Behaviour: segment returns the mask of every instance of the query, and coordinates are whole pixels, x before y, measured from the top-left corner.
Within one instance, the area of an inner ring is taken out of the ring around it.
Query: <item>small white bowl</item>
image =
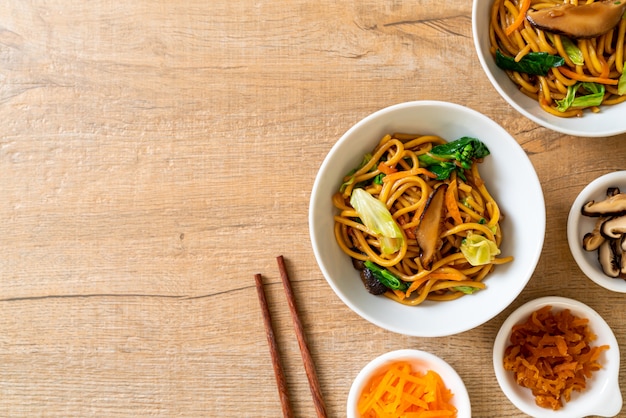
[[[616,171],[602,176],[589,183],[580,193],[573,203],[568,216],[567,227],[567,235],[569,247],[572,255],[582,272],[595,283],[607,289],[615,292],[626,293],[626,280],[607,276],[602,270],[598,260],[597,251],[585,251],[582,247],[582,241],[585,234],[593,230],[597,219],[582,215],[581,209],[584,204],[591,200],[599,201],[606,198],[607,187],[618,187],[622,192],[626,192],[626,171]]]
[[[542,110],[537,101],[520,92],[517,85],[513,83],[505,72],[496,65],[493,57],[490,52],[489,26],[490,18],[490,11],[494,0],[473,0],[472,25],[474,45],[481,65],[491,84],[506,102],[524,116],[538,124],[549,129],[569,135],[589,137],[602,137],[616,135],[626,132],[626,120],[623,116],[626,111],[626,103],[602,107],[599,113],[585,112],[584,117],[563,118],[552,115]]]
[[[471,418],[471,406],[469,396],[463,381],[456,371],[446,362],[440,358],[430,353],[424,351],[412,349],[402,349],[383,354],[373,360],[364,367],[358,374],[354,380],[349,392],[347,402],[347,418],[359,418],[357,406],[360,395],[366,385],[372,376],[381,371],[387,366],[396,361],[406,361],[410,363],[415,371],[420,371],[425,372],[429,370],[433,370],[440,375],[446,386],[453,393],[452,403],[457,409],[458,413],[457,418]]]
[[[616,416],[622,409],[622,397],[619,385],[620,352],[617,341],[610,327],[598,313],[588,306],[576,300],[560,297],[543,297],[526,303],[511,314],[504,322],[496,337],[493,352],[493,364],[497,380],[503,392],[518,409],[531,416],[538,418],[574,418],[595,415],[606,417]],[[603,368],[593,373],[592,377],[587,380],[587,389],[582,392],[573,392],[570,402],[565,403],[562,409],[555,411],[537,406],[530,390],[517,384],[512,372],[504,370],[503,363],[505,349],[510,343],[510,338],[512,327],[517,324],[525,321],[532,312],[549,305],[555,311],[569,309],[571,313],[579,317],[588,318],[591,331],[597,335],[597,339],[593,342],[594,346],[608,344],[610,348],[602,352],[599,360]]]
[[[418,101],[399,104],[382,109],[364,118],[347,131],[334,145],[324,160],[317,174],[311,193],[309,213],[309,227],[312,246],[318,265],[331,288],[348,307],[363,318],[384,329],[406,335],[424,337],[446,336],[460,333],[484,324],[505,309],[521,292],[534,272],[543,246],[546,222],[544,197],[537,175],[528,157],[516,140],[494,121],[475,111],[457,104],[434,101]],[[418,306],[406,306],[383,296],[374,296],[367,292],[349,256],[342,251],[336,241],[334,233],[334,215],[338,212],[332,203],[332,196],[338,191],[344,175],[359,164],[365,154],[373,149],[384,135],[395,132],[434,134],[450,141],[466,136],[479,138],[491,152],[479,166],[481,176],[504,215],[502,224],[503,238],[501,250],[503,256],[513,255],[513,262],[500,265],[485,279],[486,289],[453,301],[439,302],[426,301]]]

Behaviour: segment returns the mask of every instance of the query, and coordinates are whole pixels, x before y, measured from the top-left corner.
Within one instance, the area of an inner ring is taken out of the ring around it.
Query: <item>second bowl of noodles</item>
[[[328,283],[342,301],[355,312],[372,323],[390,331],[413,336],[432,337],[456,334],[484,324],[505,309],[523,290],[534,271],[542,249],[545,229],[545,207],[542,190],[533,166],[522,148],[503,128],[482,114],[457,104],[434,101],[418,101],[399,104],[377,111],[357,123],[336,142],[322,163],[312,189],[309,216],[310,237],[317,262]],[[391,230],[379,229],[371,223],[370,215],[391,225]],[[371,274],[377,277],[376,286],[364,285]],[[372,202],[372,198],[383,203],[383,207]],[[363,275],[365,264],[370,273]],[[376,289],[382,283],[384,288]]]
[[[607,28],[595,27],[592,23],[605,24],[606,19],[591,17],[586,18],[583,25],[567,21],[568,16],[559,17],[564,20],[565,30],[573,33],[560,33],[559,27],[538,29],[529,23],[551,25],[532,17],[540,13],[549,13],[549,7],[560,8],[565,6],[541,0],[505,2],[501,0],[473,0],[472,25],[475,48],[483,70],[498,93],[518,112],[541,126],[569,135],[588,137],[600,137],[617,135],[626,132],[626,118],[621,117],[626,111],[626,75],[623,77],[626,21],[619,18],[620,10],[606,10],[618,16],[618,23],[607,32]],[[591,12],[610,8],[619,3],[608,3],[595,0],[599,5],[584,5]],[[602,34],[597,36],[579,38],[584,33],[577,33],[585,27]],[[571,11],[575,7],[583,7],[583,2],[579,2],[580,6],[567,6]]]

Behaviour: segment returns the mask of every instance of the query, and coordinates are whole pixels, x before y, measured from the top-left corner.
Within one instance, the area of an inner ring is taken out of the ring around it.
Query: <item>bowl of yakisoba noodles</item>
[[[542,190],[532,164],[516,140],[491,119],[473,110],[456,104],[434,101],[419,101],[398,104],[379,110],[358,122],[335,143],[321,165],[312,189],[309,212],[310,237],[317,262],[329,285],[344,303],[363,318],[387,330],[406,335],[427,337],[453,335],[481,325],[505,309],[523,290],[534,271],[542,249],[545,229],[545,207]]]
[[[626,74],[624,70],[626,58],[626,29],[626,0],[592,0],[588,1],[566,0],[473,0],[473,33],[475,46],[483,69],[494,87],[509,104],[526,117],[547,128],[570,135],[591,137],[610,136],[626,132]]]

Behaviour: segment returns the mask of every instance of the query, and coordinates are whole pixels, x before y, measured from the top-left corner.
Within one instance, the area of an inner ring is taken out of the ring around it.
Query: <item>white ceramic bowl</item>
[[[541,187],[532,164],[519,144],[504,129],[482,114],[457,104],[432,101],[418,101],[394,105],[371,114],[349,129],[332,148],[322,163],[314,183],[310,200],[309,225],[313,250],[322,273],[334,291],[349,308],[370,322],[390,331],[406,335],[428,337],[452,335],[477,327],[497,315],[511,303],[525,287],[535,268],[543,246],[545,227],[545,205]],[[479,168],[488,189],[500,206],[505,218],[502,224],[503,234],[502,255],[514,255],[515,261],[497,267],[486,279],[486,289],[453,301],[445,302],[426,302],[414,307],[402,305],[383,296],[375,296],[368,293],[350,259],[337,245],[333,231],[335,209],[331,201],[332,195],[338,190],[344,175],[360,163],[364,154],[371,151],[383,135],[393,132],[436,134],[450,141],[466,135],[481,139],[491,151]]]
[[[347,406],[347,418],[360,418],[357,409],[357,405],[360,395],[370,378],[390,364],[397,361],[407,361],[411,363],[413,370],[425,372],[431,369],[440,375],[446,386],[453,394],[452,403],[457,409],[458,413],[457,418],[471,418],[471,406],[469,396],[463,381],[456,371],[446,362],[440,358],[430,353],[424,351],[411,349],[404,349],[386,353],[376,358],[366,365],[358,374],[354,380],[348,395]]]
[[[619,187],[622,192],[626,192],[626,171],[616,171],[604,175],[596,179],[587,185],[580,193],[573,203],[569,213],[567,224],[567,233],[569,248],[574,259],[583,273],[590,279],[597,284],[609,290],[617,292],[626,293],[626,280],[616,278],[612,278],[604,274],[601,268],[598,260],[597,251],[590,252],[586,251],[582,248],[582,241],[585,234],[593,230],[597,218],[582,216],[581,209],[586,202],[593,200],[598,201],[606,198],[607,187]]]
[[[589,112],[585,112],[584,116],[579,118],[562,118],[549,114],[541,109],[537,101],[530,98],[519,91],[517,86],[511,81],[505,72],[495,65],[495,61],[490,52],[489,27],[489,15],[493,0],[473,0],[472,19],[472,25],[474,44],[479,60],[484,71],[493,86],[503,98],[516,110],[529,119],[542,126],[561,133],[577,136],[592,137],[601,137],[615,135],[626,132],[626,118],[622,117],[626,110],[626,104],[602,107],[600,112],[593,114]]]
[[[503,392],[516,407],[528,415],[538,418],[572,418],[593,415],[611,417],[616,416],[622,408],[622,397],[619,386],[618,376],[620,364],[620,353],[617,341],[610,327],[598,313],[588,306],[576,300],[560,297],[543,297],[526,303],[516,310],[506,319],[496,337],[493,352],[493,365],[498,382]],[[505,349],[510,344],[509,340],[512,328],[516,324],[524,322],[531,313],[547,305],[551,306],[554,311],[568,309],[576,316],[588,318],[590,330],[597,335],[597,340],[592,344],[597,345],[609,344],[610,348],[602,353],[599,360],[602,364],[603,368],[593,373],[592,377],[587,380],[587,389],[583,392],[573,392],[571,400],[562,409],[555,411],[537,406],[530,390],[517,384],[513,373],[504,370],[503,363]]]

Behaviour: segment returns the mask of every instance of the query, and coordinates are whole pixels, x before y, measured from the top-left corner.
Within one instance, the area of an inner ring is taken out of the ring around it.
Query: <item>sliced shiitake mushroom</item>
[[[606,193],[606,198],[601,201],[589,201],[583,205],[580,212],[584,215],[598,218],[592,231],[585,234],[582,241],[583,249],[587,251],[598,250],[598,260],[604,273],[611,278],[621,278],[626,279],[626,194],[621,193],[619,187],[608,187]]]
[[[608,32],[618,24],[626,9],[626,0],[605,0],[576,6],[568,3],[549,8],[535,10],[531,9],[526,14],[527,21],[536,28],[550,32],[564,35],[573,38],[594,38]]]
[[[617,239],[626,233],[626,215],[622,215],[609,218],[609,219],[602,223],[600,230],[601,234],[606,238],[611,239]]]
[[[608,276],[613,278],[617,278],[620,274],[621,260],[619,259],[614,251],[614,246],[612,240],[605,240],[599,248],[598,251],[598,260],[601,266],[604,273]]]
[[[444,211],[445,193],[447,188],[447,184],[442,184],[433,191],[427,200],[425,208],[420,217],[418,225],[415,229],[415,234],[418,245],[421,251],[420,256],[420,260],[424,269],[430,270],[435,259],[435,255],[442,245],[442,241],[440,237],[444,220]]]
[[[600,231],[602,224],[606,221],[607,217],[600,217],[596,222],[593,231],[586,233],[583,238],[583,249],[586,251],[596,251],[605,240],[605,238]]]
[[[612,195],[601,201],[595,202],[597,201],[592,200],[584,204],[581,209],[581,213],[586,216],[594,217],[595,216],[614,215],[626,213],[626,193],[618,193],[613,195]]]

